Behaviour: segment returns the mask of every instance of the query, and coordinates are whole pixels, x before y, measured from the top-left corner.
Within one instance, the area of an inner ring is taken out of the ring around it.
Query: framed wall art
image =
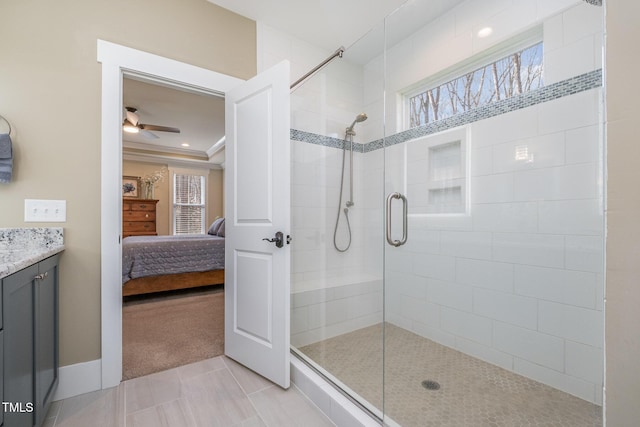
[[[141,194],[141,181],[140,177],[132,176],[123,176],[122,183],[122,193],[123,197],[130,198],[140,198]]]

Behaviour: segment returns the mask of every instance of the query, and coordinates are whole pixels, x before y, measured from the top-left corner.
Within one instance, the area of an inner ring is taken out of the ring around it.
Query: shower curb
[[[291,380],[309,400],[310,400],[338,427],[380,427],[382,424],[367,414],[359,407],[329,384],[295,355],[291,353]]]

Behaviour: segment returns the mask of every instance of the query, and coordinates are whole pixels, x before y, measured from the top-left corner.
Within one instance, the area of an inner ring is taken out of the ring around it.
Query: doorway
[[[220,95],[239,84],[243,80],[173,60],[100,40],[98,40],[98,60],[102,65],[102,132],[101,167],[101,268],[102,348],[101,371],[102,388],[114,387],[120,383],[122,376],[122,297],[121,278],[122,264],[121,241],[122,221],[121,217],[122,205],[122,192],[121,188],[123,147],[121,131],[122,117],[121,113],[123,76],[125,73],[176,87],[182,87],[201,92]]]
[[[224,160],[224,149],[218,144],[225,136],[224,97],[175,85],[162,84],[123,73],[123,179],[130,185],[123,189],[122,233],[123,275],[123,381],[222,355],[224,348],[224,288],[221,279],[188,280],[192,276],[181,273],[224,267],[224,239],[209,232],[209,225],[223,216],[223,171],[220,165]],[[177,247],[189,246],[189,256],[184,249],[177,254]],[[215,265],[209,265],[205,259],[216,259]],[[202,236],[197,240],[193,239],[193,233]],[[151,289],[150,285],[158,285],[161,289]],[[159,263],[158,258],[168,261]]]

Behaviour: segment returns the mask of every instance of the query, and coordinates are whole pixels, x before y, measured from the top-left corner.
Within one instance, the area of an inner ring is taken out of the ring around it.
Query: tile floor
[[[436,343],[393,325],[385,324],[384,383],[384,412],[395,422],[404,427],[490,427],[546,426],[589,427],[602,426],[602,411],[600,407],[573,396]],[[299,350],[316,362],[377,408],[383,408],[383,380],[382,323],[303,347]],[[421,383],[425,380],[433,380],[441,384],[438,391],[427,390]]]
[[[330,420],[292,384],[291,388],[285,391],[265,379],[224,356],[214,358],[123,382],[115,388],[85,394],[53,403],[44,426],[49,427],[213,427],[310,427],[335,426]]]
[[[392,420],[404,427],[423,426],[479,427],[556,426],[596,427],[602,425],[601,408],[567,394],[422,338],[405,330],[389,325],[385,331],[388,345],[385,360],[387,382],[386,389],[385,410]],[[335,426],[332,422],[294,386],[285,391],[228,358],[221,356],[124,382],[115,388],[93,392],[56,402],[52,405],[44,427],[288,427]],[[301,348],[304,352],[373,404],[382,406],[382,326],[377,325]],[[425,390],[420,383],[424,379],[435,379],[442,387],[436,391]]]

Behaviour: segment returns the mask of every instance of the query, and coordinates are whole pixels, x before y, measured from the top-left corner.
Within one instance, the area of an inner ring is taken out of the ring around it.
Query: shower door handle
[[[395,247],[398,247],[405,244],[407,240],[408,234],[408,221],[407,217],[408,213],[408,203],[406,197],[399,193],[395,192],[388,195],[386,202],[386,239],[389,244]],[[392,219],[391,215],[391,211],[392,203],[393,199],[401,199],[403,206],[403,232],[401,240],[393,240],[391,236]]]

